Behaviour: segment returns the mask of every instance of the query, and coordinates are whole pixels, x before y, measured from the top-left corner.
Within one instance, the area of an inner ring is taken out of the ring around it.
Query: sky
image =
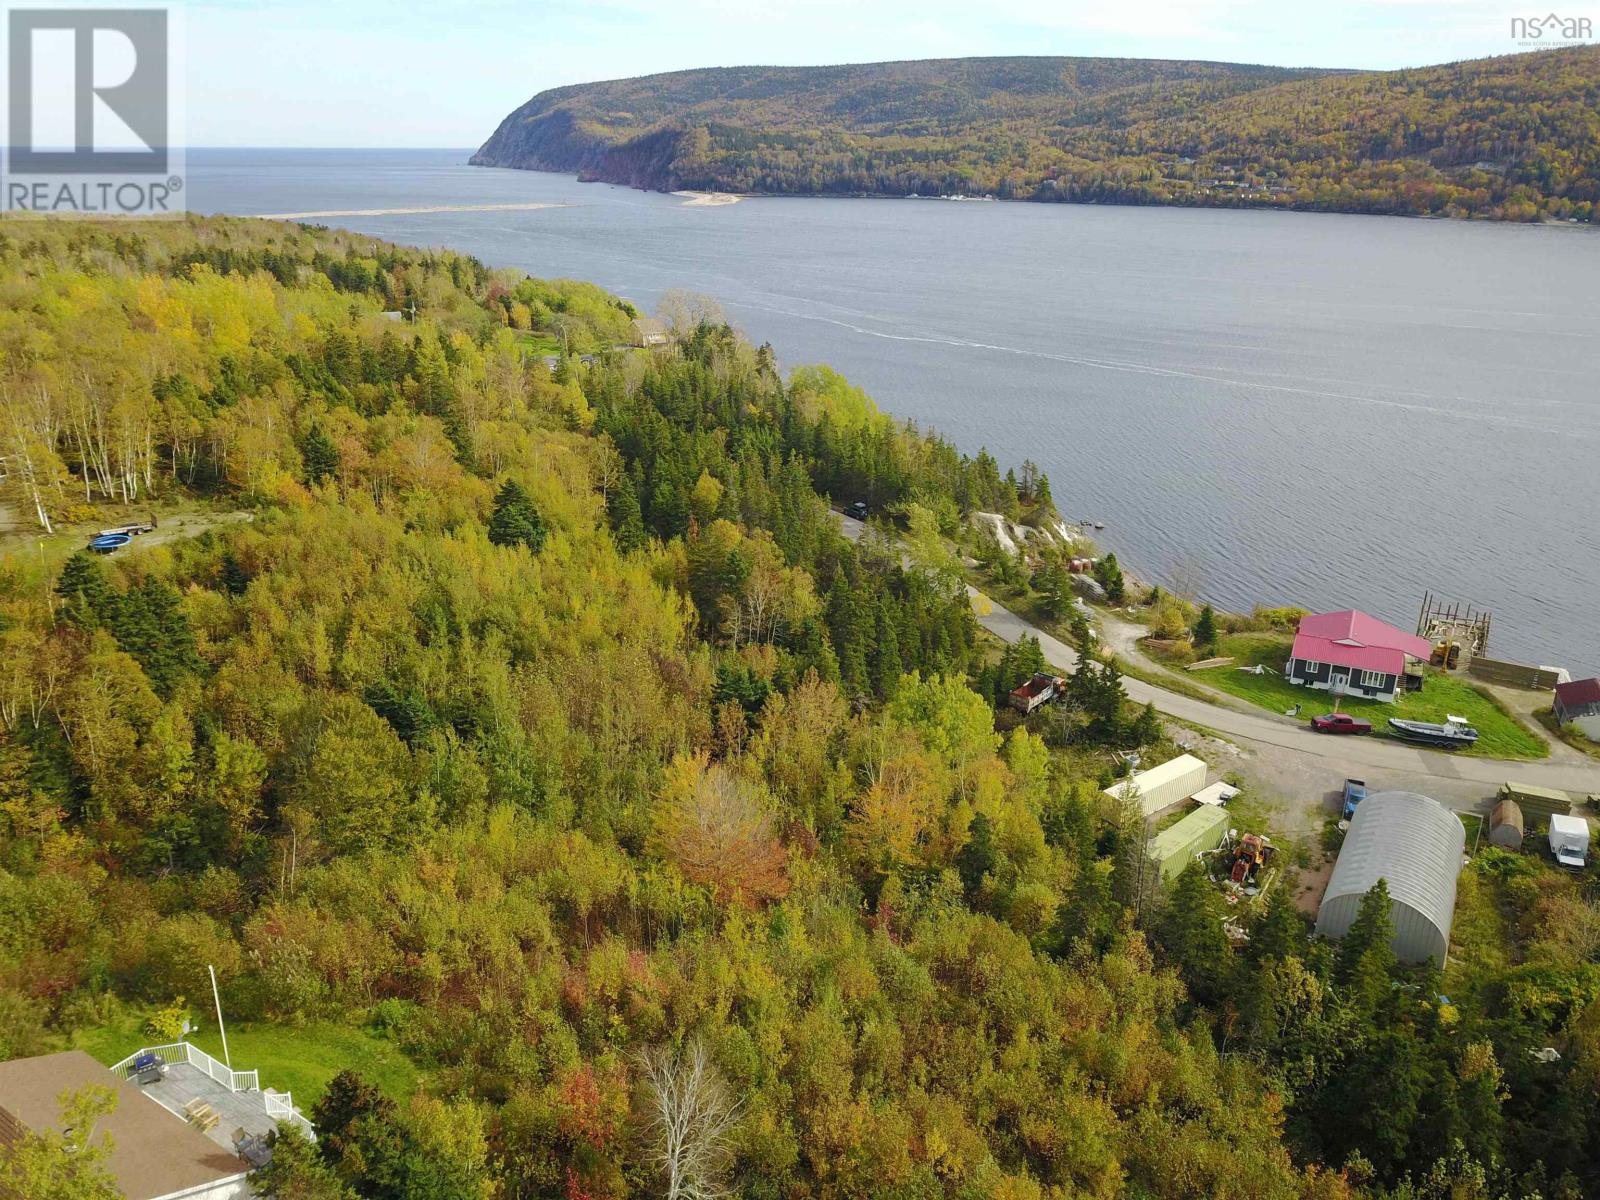
[[[698,67],[749,64],[805,65],[973,55],[1085,55],[1208,59],[1278,65],[1388,69],[1514,52],[1524,49],[1510,31],[1513,16],[1546,14],[1529,0],[1386,0],[1380,3],[1302,0],[556,0],[435,0],[423,4],[367,0],[194,0],[184,6],[187,50],[187,142],[195,146],[470,147],[480,144],[507,113],[541,90],[566,84]],[[1561,1],[1561,15],[1587,17],[1600,29],[1600,0]]]

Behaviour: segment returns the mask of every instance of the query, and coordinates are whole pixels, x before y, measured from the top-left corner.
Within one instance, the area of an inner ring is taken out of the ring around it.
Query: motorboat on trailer
[[[1395,736],[1403,740],[1420,744],[1450,749],[1469,747],[1475,744],[1479,737],[1478,731],[1468,723],[1465,718],[1451,714],[1443,724],[1390,718],[1388,723]]]

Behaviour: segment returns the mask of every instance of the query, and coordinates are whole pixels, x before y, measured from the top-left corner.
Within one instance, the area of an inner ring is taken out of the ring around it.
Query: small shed
[[[1515,800],[1507,798],[1501,800],[1495,807],[1490,815],[1488,838],[1491,844],[1516,851],[1521,848],[1526,831],[1521,808]]]
[[[1150,769],[1135,774],[1105,790],[1105,794],[1118,801],[1129,800],[1138,804],[1143,815],[1147,818],[1188,798],[1204,787],[1208,768],[1205,762],[1192,755],[1184,754]]]
[[[1229,825],[1229,814],[1219,806],[1201,806],[1152,838],[1147,849],[1148,855],[1158,867],[1163,882],[1170,882],[1199,854],[1215,849],[1223,840]]]
[[[1431,798],[1414,792],[1387,791],[1370,794],[1354,811],[1317,918],[1317,933],[1330,937],[1342,937],[1354,922],[1364,896],[1380,879],[1385,881],[1392,901],[1393,949],[1401,961],[1445,963],[1465,842],[1465,830],[1459,818]]]

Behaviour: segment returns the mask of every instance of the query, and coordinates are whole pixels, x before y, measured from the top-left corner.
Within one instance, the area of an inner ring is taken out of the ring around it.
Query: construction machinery
[[[1267,865],[1275,850],[1263,836],[1255,834],[1244,834],[1236,842],[1232,851],[1232,861],[1229,867],[1229,879],[1236,885],[1243,887],[1254,882],[1261,869]]]

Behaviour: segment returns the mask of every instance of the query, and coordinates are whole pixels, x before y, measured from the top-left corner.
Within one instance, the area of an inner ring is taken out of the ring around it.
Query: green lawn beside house
[[[1392,718],[1442,723],[1449,714],[1463,716],[1481,735],[1475,747],[1458,753],[1494,758],[1534,759],[1548,756],[1548,744],[1492,699],[1463,679],[1429,669],[1422,691],[1402,694],[1393,705],[1347,697],[1340,699],[1338,710],[1372,721],[1375,736],[1390,736],[1386,722]],[[1231,665],[1184,673],[1191,678],[1271,711],[1283,713],[1300,704],[1300,715],[1306,718],[1334,711],[1334,696],[1290,683],[1281,676],[1292,640],[1280,634],[1248,633],[1225,636],[1220,642],[1216,655],[1234,657]],[[1259,664],[1268,670],[1258,675],[1239,669]]]
[[[541,355],[558,355],[563,351],[560,337],[544,331],[518,331],[515,335],[515,341],[518,347],[530,353]]]
[[[291,1093],[296,1107],[307,1114],[336,1073],[352,1068],[397,1101],[407,1101],[415,1091],[422,1073],[394,1044],[363,1029],[326,1022],[315,1022],[300,1026],[259,1023],[229,1024],[228,1043],[234,1070],[257,1070],[261,1087]],[[71,1044],[109,1067],[142,1047],[159,1041],[144,1028],[148,1012],[131,1010],[114,1021],[75,1033]],[[187,1040],[220,1061],[224,1058],[213,1019]]]

